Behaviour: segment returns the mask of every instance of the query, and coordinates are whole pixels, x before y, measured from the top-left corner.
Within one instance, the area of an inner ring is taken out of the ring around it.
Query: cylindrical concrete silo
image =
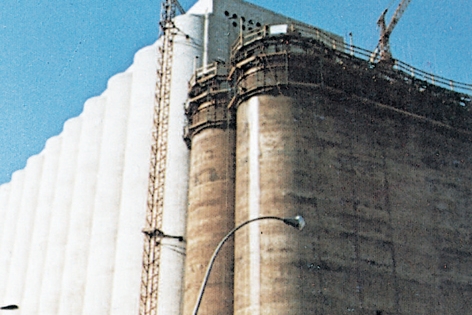
[[[306,119],[297,101],[291,97],[262,95],[253,97],[239,105],[237,113],[237,125],[236,216],[236,224],[261,216],[271,215],[284,217],[301,214],[311,222],[310,208],[314,207],[314,198],[309,188],[310,168],[312,161],[305,156],[313,151],[301,146],[305,130],[300,128],[300,120]],[[274,221],[262,221],[250,225],[247,229],[243,229],[236,235],[235,268],[235,314],[270,314],[276,312],[287,314],[304,314],[302,310],[305,304],[304,295],[299,291],[304,280],[298,266],[300,262],[299,245],[302,241],[300,232]]]
[[[21,217],[22,202],[25,197],[25,178],[27,177],[27,173],[24,169],[14,173],[12,177],[12,189],[8,204],[6,208],[8,212],[5,219],[5,229],[3,233],[2,247],[0,249],[0,258],[2,261],[0,272],[0,277],[5,283],[0,289],[1,299],[7,303],[18,304],[18,300],[20,297],[14,294],[8,287],[8,280],[11,273],[16,273],[15,262],[14,255],[18,250],[16,240],[19,234],[22,226]]]
[[[115,257],[116,237],[120,205],[123,174],[125,139],[129,111],[130,87],[132,79],[132,73],[125,72],[114,76],[109,80],[107,90],[100,96],[106,98],[106,107],[103,122],[99,164],[97,174],[97,180],[94,199],[94,209],[86,277],[86,286],[82,314],[89,314],[110,313],[111,298],[113,283],[113,272]]]
[[[190,99],[187,105],[188,127],[186,127],[186,139],[191,149],[191,163],[190,167],[187,227],[187,243],[185,277],[184,307],[183,314],[188,315],[192,313],[207,267],[213,252],[223,238],[234,226],[234,123],[233,118],[227,110],[230,95],[228,87],[226,68],[214,64],[199,70],[191,82],[192,86],[189,95]],[[233,313],[233,241],[231,238],[219,254],[217,262],[212,270],[200,308],[200,313],[212,315]]]
[[[72,197],[67,237],[67,245],[65,249],[65,258],[60,297],[60,302],[58,314],[80,314],[84,295],[87,265],[87,259],[89,247],[93,212],[94,208],[94,199],[97,177],[98,162],[100,152],[102,124],[105,106],[105,98],[95,97],[85,103],[83,112],[80,116],[83,122],[79,142],[75,144],[78,146],[77,159],[77,172],[74,186],[71,192]]]
[[[27,314],[38,313],[41,285],[44,273],[43,271],[46,258],[49,232],[49,226],[51,221],[52,205],[54,198],[61,147],[61,143],[62,137],[56,136],[47,140],[44,150],[40,153],[44,158],[41,180],[38,182],[39,190],[32,241],[31,251],[29,257],[28,269],[26,275],[26,281],[25,290],[21,304],[21,311]]]
[[[8,292],[5,299],[13,302],[18,305],[21,301],[25,288],[26,273],[30,254],[31,254],[33,245],[32,238],[32,233],[34,228],[35,216],[39,215],[37,211],[38,192],[39,188],[38,184],[40,180],[43,164],[43,155],[35,155],[28,159],[25,169],[25,173],[23,195],[19,211],[18,222],[15,235],[13,251],[11,255],[11,265],[8,276],[5,282]]]
[[[18,303],[18,301],[8,301],[8,293],[7,288],[8,280],[8,276],[12,267],[12,255],[14,250],[16,230],[20,227],[21,229],[21,222],[19,222],[19,216],[21,201],[24,196],[23,194],[25,181],[24,182],[25,174],[25,170],[20,170],[13,173],[11,183],[10,197],[8,200],[7,207],[5,207],[8,211],[5,217],[5,223],[0,246],[0,259],[1,263],[0,274],[0,299],[7,301],[4,303]]]
[[[156,67],[157,60],[155,55],[157,44],[137,51],[133,64],[127,71],[134,75],[131,84],[130,105],[127,132],[125,142],[126,143],[124,160],[123,179],[116,244],[116,248],[112,298],[111,305],[111,313],[117,315],[138,314],[142,264],[143,220],[145,216],[149,170],[153,106],[154,102]]]
[[[0,209],[0,231],[4,230],[5,223],[5,219],[7,215],[8,211],[7,212],[8,201],[10,194],[11,185],[12,184],[9,183],[0,185],[0,205],[2,206]],[[0,251],[2,250],[2,246],[1,239],[0,237]]]
[[[251,43],[245,44],[244,37],[240,47],[233,51],[232,70],[236,96],[232,104],[237,112],[236,167],[236,224],[261,216],[273,216],[286,217],[301,214],[312,224],[315,219],[316,198],[314,189],[316,174],[315,168],[316,154],[313,144],[313,122],[315,97],[304,90],[305,79],[310,80],[317,79],[304,64],[292,65],[291,60],[298,53],[306,54],[305,46],[294,44],[293,49],[296,53],[291,53],[292,45],[288,37],[272,37],[268,28],[252,36]],[[236,233],[235,248],[235,315],[258,314],[315,314],[309,307],[314,304],[312,300],[312,290],[307,291],[308,275],[302,273],[303,265],[308,256],[303,255],[304,250],[310,242],[310,228],[301,232],[275,221],[266,220],[254,223]]]
[[[64,125],[64,129],[60,136],[62,139],[62,143],[60,157],[58,164],[58,174],[54,198],[51,207],[51,221],[49,227],[49,231],[46,258],[44,266],[42,284],[40,292],[40,301],[38,314],[46,314],[57,313],[59,303],[64,264],[65,259],[66,243],[70,214],[69,210],[72,200],[72,193],[77,173],[77,165],[76,165],[78,149],[77,143],[79,139],[81,130],[82,119],[80,117],[68,120]]]
[[[165,181],[161,230],[168,235],[185,236],[186,220],[189,156],[188,149],[183,141],[183,130],[185,123],[184,105],[187,98],[187,84],[194,70],[195,59],[201,60],[203,25],[203,20],[202,16],[188,14],[175,17],[176,34],[173,38],[173,58],[171,80],[170,102],[168,124],[165,175]],[[185,244],[177,239],[169,238],[162,238],[160,245],[159,274],[157,308],[157,314],[177,314],[181,313],[182,283],[185,255]]]
[[[21,224],[18,220],[21,203],[23,196],[25,172],[23,169],[12,174],[10,195],[7,207],[8,211],[5,217],[5,221],[3,234],[0,251],[1,268],[0,269],[0,279],[7,279],[11,264],[11,256],[14,250],[15,234],[17,225]],[[7,290],[7,287],[4,285],[0,287],[0,299],[2,299],[3,303],[18,303],[13,301],[6,301],[5,298]]]

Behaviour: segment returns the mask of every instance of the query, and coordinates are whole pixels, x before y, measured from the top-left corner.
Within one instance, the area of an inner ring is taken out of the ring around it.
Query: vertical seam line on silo
[[[250,101],[248,110],[249,132],[249,215],[249,219],[253,219],[259,217],[260,213],[260,185],[259,162],[259,102],[257,98],[253,98],[254,103]],[[249,238],[250,258],[250,290],[251,314],[258,315],[260,312],[259,306],[260,304],[260,232],[259,223],[250,224]]]

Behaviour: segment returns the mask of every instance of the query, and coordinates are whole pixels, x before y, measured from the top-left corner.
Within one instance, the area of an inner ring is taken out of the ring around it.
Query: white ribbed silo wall
[[[8,212],[8,202],[10,194],[11,186],[10,182],[6,184],[0,185],[0,253],[1,251],[2,245],[1,241],[3,237],[3,233],[4,229],[6,216]]]
[[[11,187],[12,185],[11,182],[6,184],[0,185],[0,279],[5,279],[6,274],[5,270],[6,270],[7,257],[3,254],[5,246],[2,241],[6,234],[5,230],[7,230],[6,225],[7,214],[10,212],[8,207],[9,199],[11,195]],[[0,303],[5,302],[3,293],[6,287],[7,286],[2,285],[4,286],[0,286]]]
[[[77,173],[77,163],[78,143],[81,131],[82,118],[76,117],[65,122],[63,131],[60,136],[62,140],[61,154],[60,154],[58,174],[54,198],[52,206],[46,258],[42,284],[40,295],[39,314],[56,314],[58,309],[65,257],[71,203],[75,180]]]
[[[11,301],[15,304],[20,304],[23,293],[29,254],[32,248],[32,233],[36,214],[38,191],[38,184],[40,180],[43,162],[43,156],[36,155],[29,158],[26,164],[23,191],[23,197],[22,197],[18,216],[13,250],[11,258],[11,266],[9,271],[8,278],[3,280],[7,287],[7,293],[4,299]]]
[[[28,268],[26,272],[26,278],[23,297],[20,305],[20,309],[23,314],[37,314],[40,296],[41,283],[43,278],[43,272],[47,249],[50,222],[52,206],[56,187],[56,182],[61,146],[61,137],[57,136],[49,139],[46,143],[45,148],[40,154],[43,158],[42,173],[38,186],[39,190],[31,242],[31,250],[28,261]]]
[[[5,217],[5,221],[3,235],[1,243],[2,245],[0,255],[0,277],[1,281],[5,281],[8,277],[14,246],[14,242],[16,235],[16,226],[22,223],[18,222],[21,201],[23,197],[23,192],[25,172],[23,169],[12,174],[11,189],[7,207],[7,213]],[[5,304],[17,303],[14,301],[8,301],[5,295],[7,287],[5,284],[0,285],[0,301]]]
[[[82,115],[67,122],[62,133],[48,141],[40,157],[44,159],[41,179],[28,181],[39,188],[36,210],[29,218],[31,235],[24,234],[20,239],[29,237],[31,241],[17,247],[13,246],[19,226],[25,174],[30,168],[16,172],[10,183],[0,186],[1,218],[0,249],[1,253],[0,276],[7,283],[13,252],[28,252],[30,256],[15,267],[14,273],[24,267],[23,276],[26,282],[22,301],[9,301],[20,305],[20,310],[11,313],[34,314],[81,314],[85,304],[84,314],[107,313],[111,302],[122,314],[136,312],[138,308],[141,268],[144,214],[146,208],[152,117],[154,98],[156,67],[156,47],[148,47],[136,55],[135,64],[127,72],[111,79],[107,90],[102,96],[88,100]],[[8,285],[1,285],[0,290],[0,301],[7,303],[4,292]],[[100,136],[101,127],[109,128],[105,135]],[[8,292],[18,291],[15,283]],[[121,187],[121,175],[127,183]],[[100,117],[106,107],[107,117]],[[130,104],[129,97],[133,106],[132,110],[128,113]],[[129,113],[130,127],[126,126]],[[129,96],[129,90],[131,83],[133,91]],[[87,254],[88,246],[93,249]],[[115,254],[114,248],[120,242]]]
[[[194,15],[184,15],[176,18],[175,23],[179,31],[174,38],[173,58],[169,116],[168,146],[165,177],[164,208],[162,220],[162,228],[163,232],[170,235],[181,236],[185,235],[188,185],[189,152],[183,140],[183,130],[185,123],[184,105],[187,97],[188,82],[194,70],[194,64],[197,57],[201,60],[203,29],[203,17]],[[176,315],[180,313],[183,280],[183,273],[185,253],[185,244],[175,239],[164,238],[161,243],[161,255],[159,272],[158,303],[158,314]]]
[[[102,96],[106,96],[107,102],[103,124],[103,131],[94,206],[93,220],[86,278],[86,287],[82,314],[110,314],[110,308],[113,279],[116,238],[121,195],[124,154],[129,109],[130,85],[132,78],[132,73],[121,73],[111,78],[108,83],[108,88]]]
[[[124,161],[123,180],[116,246],[111,313],[117,315],[138,314],[141,279],[143,242],[143,235],[141,231],[143,227],[146,209],[150,158],[151,138],[156,77],[156,66],[157,60],[156,56],[157,44],[140,50],[135,56],[134,62],[131,68],[127,70],[133,73],[133,78],[131,84],[130,109],[125,144],[126,142]]]
[[[77,171],[74,188],[72,192],[72,201],[70,209],[69,225],[67,239],[67,246],[65,250],[65,259],[61,290],[59,309],[58,314],[68,315],[81,313],[84,294],[87,266],[87,258],[91,231],[97,175],[98,163],[100,151],[102,125],[106,99],[101,97],[94,97],[85,103],[83,112],[80,116],[83,121],[80,138],[78,144]]]

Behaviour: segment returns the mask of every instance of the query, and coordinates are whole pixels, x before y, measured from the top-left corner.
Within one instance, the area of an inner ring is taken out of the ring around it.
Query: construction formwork
[[[241,35],[232,47],[228,78],[230,93],[226,116],[235,118],[236,131],[235,150],[235,200],[234,221],[236,225],[259,216],[272,215],[284,217],[302,214],[309,224],[302,233],[270,222],[254,223],[236,234],[234,246],[234,314],[434,314],[457,313],[462,309],[470,309],[471,279],[466,266],[470,265],[472,248],[469,232],[472,222],[468,213],[472,184],[471,137],[470,96],[429,80],[426,75],[412,75],[399,61],[393,64],[371,63],[368,52],[352,47],[340,46],[316,32],[288,25],[269,26]],[[198,129],[199,123],[210,125],[208,108],[203,116],[189,116],[189,133]],[[215,245],[220,239],[202,228],[199,239],[212,238]],[[193,80],[191,93],[201,88],[201,84]],[[212,102],[211,94],[197,93],[206,97]],[[191,150],[201,150],[193,141]],[[221,152],[229,149],[219,145]],[[364,59],[355,55],[362,52]]]

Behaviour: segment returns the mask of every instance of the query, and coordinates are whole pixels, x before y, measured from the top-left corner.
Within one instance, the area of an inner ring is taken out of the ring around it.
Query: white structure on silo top
[[[25,169],[14,172],[11,182],[0,186],[0,303],[5,304],[18,304],[20,308],[9,313],[46,315],[139,314],[144,224],[146,209],[156,76],[159,41],[135,53],[134,63],[124,72],[116,75],[109,80],[107,89],[101,95],[88,100],[81,115],[66,122],[62,133],[48,140],[43,151],[29,160]],[[171,85],[168,140],[162,229],[166,234],[184,236],[187,204],[189,153],[182,136],[185,123],[184,105],[187,97],[188,82],[196,67],[211,63],[228,61],[231,44],[243,29],[249,30],[265,24],[290,22],[288,18],[240,0],[199,0],[187,13],[176,18],[177,33],[174,38],[173,63]],[[185,242],[163,239],[160,259],[158,315],[178,315],[181,311]]]

